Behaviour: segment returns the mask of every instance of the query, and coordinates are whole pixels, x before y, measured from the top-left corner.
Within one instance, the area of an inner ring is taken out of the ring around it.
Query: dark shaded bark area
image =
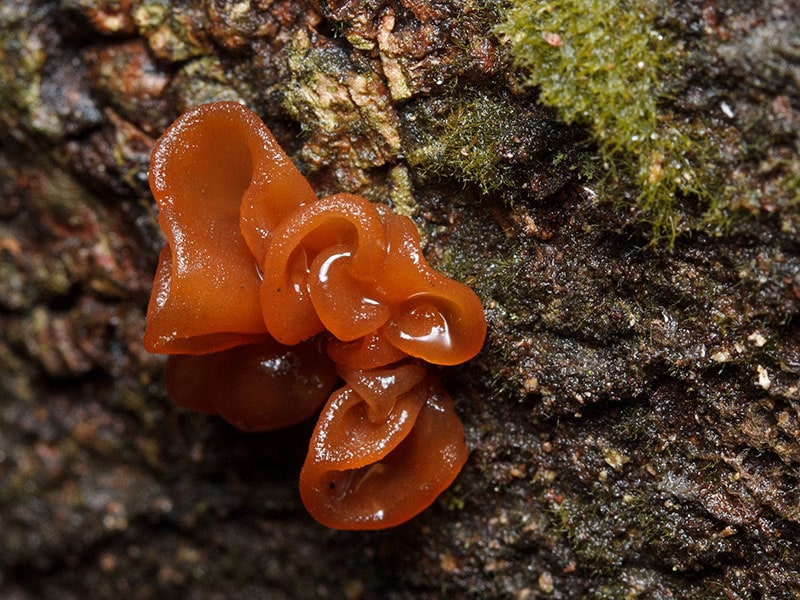
[[[687,113],[712,111],[722,99],[737,110],[737,120],[719,119],[720,139],[731,140],[729,173],[754,193],[732,210],[729,231],[680,237],[672,250],[648,247],[648,228],[613,201],[593,194],[594,180],[581,169],[594,155],[586,133],[558,122],[516,78],[494,30],[502,6],[475,0],[254,1],[68,0],[49,2],[0,0],[0,596],[12,598],[515,598],[793,598],[800,594],[800,257],[796,179],[781,171],[800,151],[800,7],[791,2],[674,2],[665,7],[665,20],[695,53],[689,72],[676,74],[676,106]],[[181,111],[202,101],[241,99],[262,116],[321,196],[338,191],[357,192],[415,217],[432,264],[476,288],[484,303],[491,332],[479,358],[442,373],[465,424],[470,460],[452,488],[422,515],[393,530],[369,533],[327,531],[305,514],[296,487],[311,425],[270,434],[244,435],[221,422],[172,408],[161,386],[162,357],[145,354],[140,342],[153,271],[162,241],[147,188],[147,162],[154,139]],[[781,202],[768,202],[779,181]]]

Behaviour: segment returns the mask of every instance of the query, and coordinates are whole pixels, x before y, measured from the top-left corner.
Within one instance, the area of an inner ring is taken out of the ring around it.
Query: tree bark
[[[791,1],[665,2],[664,24],[692,53],[691,70],[674,74],[676,111],[706,117],[729,159],[720,175],[752,193],[733,207],[725,231],[696,225],[671,247],[650,244],[650,228],[631,210],[637,189],[601,185],[605,167],[587,129],[565,124],[526,87],[495,27],[504,17],[500,4],[475,0],[259,0],[61,0],[0,1],[0,532],[0,595],[7,598],[512,598],[791,598],[800,597],[800,257],[797,177],[778,176],[797,165],[800,148],[800,7]],[[146,354],[141,343],[153,274],[162,240],[147,183],[149,152],[158,135],[187,107],[222,98],[243,101],[262,117],[321,196],[346,190],[388,204],[416,219],[431,264],[475,288],[483,301],[490,329],[484,350],[473,362],[441,372],[465,426],[470,459],[454,485],[420,516],[397,528],[369,533],[329,531],[305,514],[296,486],[312,425],[266,434],[244,434],[218,420],[173,408],[160,382],[164,357]],[[685,214],[701,214],[689,196],[681,200]],[[737,117],[713,116],[723,100]]]

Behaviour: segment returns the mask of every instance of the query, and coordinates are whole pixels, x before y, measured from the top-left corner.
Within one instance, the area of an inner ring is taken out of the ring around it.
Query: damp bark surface
[[[655,26],[681,48],[681,66],[665,73],[670,98],[657,100],[672,124],[714,139],[715,211],[683,187],[672,200],[677,233],[671,241],[655,236],[637,186],[603,152],[602,132],[543,103],[529,76],[532,62],[512,55],[510,4],[475,0],[250,0],[63,0],[59,2],[0,0],[0,596],[17,600],[91,598],[511,598],[795,598],[800,592],[800,182],[800,7],[795,1],[667,1]],[[164,359],[142,349],[146,307],[162,238],[147,185],[148,155],[157,136],[185,109],[212,100],[242,100],[262,117],[320,196],[352,191],[414,218],[431,265],[473,287],[482,299],[490,329],[484,350],[470,364],[441,370],[464,424],[470,457],[458,480],[426,512],[397,528],[369,533],[329,531],[305,514],[296,486],[312,423],[269,434],[243,434],[218,419],[177,410],[167,399],[161,380]],[[566,10],[563,2],[533,2],[545,11]],[[548,46],[565,43],[547,31]]]

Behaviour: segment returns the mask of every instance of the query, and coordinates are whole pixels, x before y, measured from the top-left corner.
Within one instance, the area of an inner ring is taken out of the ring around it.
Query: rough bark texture
[[[676,106],[687,113],[716,110],[721,97],[739,114],[716,121],[731,146],[728,178],[741,180],[756,200],[731,209],[731,225],[722,236],[697,229],[668,248],[648,246],[648,227],[610,199],[590,192],[594,182],[577,168],[593,155],[586,131],[564,125],[536,102],[536,91],[521,87],[495,31],[503,5],[475,0],[180,0],[69,0],[0,2],[0,596],[17,600],[88,598],[707,598],[797,598],[800,594],[800,263],[797,204],[770,201],[774,182],[797,186],[798,178],[774,179],[776,157],[796,166],[800,140],[800,8],[795,2],[677,1],[665,4],[665,25],[695,50],[692,72],[676,74]],[[491,333],[478,359],[443,373],[465,424],[471,459],[453,487],[420,517],[387,532],[351,533],[327,530],[306,516],[296,490],[310,425],[265,435],[244,435],[220,421],[173,409],[161,386],[162,357],[147,355],[140,343],[152,275],[161,240],[146,182],[148,155],[155,137],[184,109],[201,101],[241,99],[262,116],[320,194],[353,191],[412,215],[423,233],[431,263],[475,287],[485,304]]]

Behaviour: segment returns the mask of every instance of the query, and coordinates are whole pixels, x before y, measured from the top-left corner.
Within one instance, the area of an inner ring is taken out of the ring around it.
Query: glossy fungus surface
[[[176,405],[206,414],[217,414],[243,431],[263,431],[279,429],[304,421],[313,415],[326,400],[336,382],[336,366],[323,351],[322,340],[314,338],[293,346],[284,346],[272,340],[240,346],[206,355],[173,355],[169,357],[165,373],[165,385],[170,397]]]
[[[304,202],[313,202],[316,198],[308,183],[296,169],[261,120],[244,107],[232,101],[201,106],[183,115],[162,135],[152,153],[149,177],[152,191],[159,209],[159,223],[168,241],[161,255],[148,313],[148,325],[144,340],[147,351],[166,353],[199,353],[222,349],[258,339],[252,336],[266,332],[258,296],[260,281],[256,256],[263,256],[266,244],[265,234],[286,214]]]
[[[386,247],[383,224],[374,205],[361,197],[345,194],[337,194],[296,210],[279,225],[270,237],[263,268],[264,278],[261,288],[261,300],[268,330],[279,341],[290,345],[326,329],[339,339],[350,340],[365,335],[388,320],[388,308],[374,297],[375,278],[382,270]]]
[[[408,520],[430,505],[441,492],[449,486],[464,464],[468,453],[463,440],[463,428],[453,409],[452,400],[431,380],[421,382],[411,390],[398,395],[385,420],[376,422],[370,418],[371,412],[364,397],[349,387],[334,394],[324,408],[313,434],[308,456],[301,472],[300,489],[304,503],[312,516],[329,527],[341,529],[378,529],[393,526]]]
[[[264,431],[289,426],[320,412],[300,478],[301,497],[312,516],[330,528],[375,529],[397,525],[422,511],[454,480],[467,458],[461,423],[429,363],[452,366],[470,359],[480,350],[487,330],[481,304],[471,289],[432,270],[422,254],[418,232],[411,220],[350,193],[319,199],[258,117],[236,102],[202,104],[179,118],[160,138],[152,153],[150,180],[166,242],[160,257],[150,302],[144,344],[148,351],[171,354],[165,373],[166,389],[176,405],[206,414],[217,414],[244,431]],[[325,401],[338,378],[345,383]]]

